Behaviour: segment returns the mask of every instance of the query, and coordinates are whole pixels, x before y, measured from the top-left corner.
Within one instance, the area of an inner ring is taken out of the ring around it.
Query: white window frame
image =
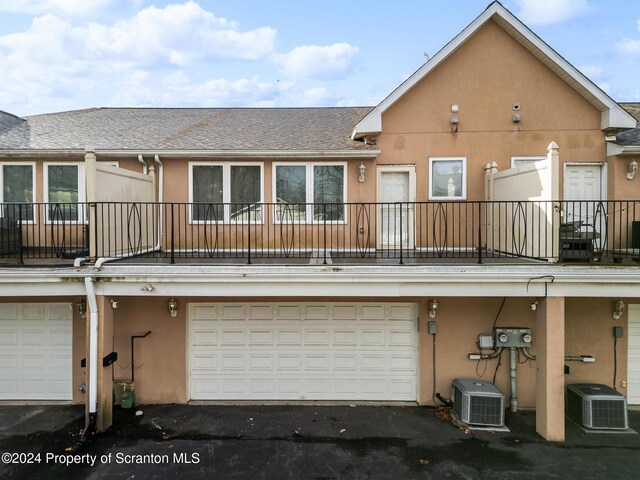
[[[37,209],[34,207],[37,202],[36,179],[36,162],[16,162],[4,161],[0,163],[0,204],[4,202],[3,176],[4,174],[4,166],[30,166],[32,170],[32,181],[33,201],[32,199],[33,220],[24,220],[23,223],[26,224],[33,224],[37,222]],[[4,212],[0,210],[0,216],[3,216]]]
[[[463,201],[467,199],[467,156],[458,156],[456,157],[429,157],[428,178],[429,178],[428,189],[429,200],[454,201]],[[439,161],[462,161],[462,187],[461,196],[434,196],[432,191],[433,185],[433,164]]]
[[[515,164],[516,161],[524,161],[534,163],[540,161],[546,160],[548,158],[545,156],[526,156],[518,155],[516,156],[511,156],[511,168],[517,168]]]
[[[45,204],[45,223],[48,224],[56,223],[73,224],[88,224],[88,217],[84,207],[86,200],[86,186],[85,167],[83,162],[44,162],[43,181],[43,189],[44,203],[49,205],[49,184],[48,171],[50,166],[77,166],[78,204],[78,219],[61,222],[54,222],[49,217],[49,209]]]
[[[273,217],[272,221],[275,224],[347,224],[348,220],[347,216],[348,212],[347,203],[348,167],[347,169],[348,162],[274,162],[272,165],[272,197],[274,205],[273,212]],[[306,166],[306,205],[305,220],[291,222],[278,220],[276,214],[275,205],[277,200],[276,191],[276,172],[278,166]],[[320,220],[314,220],[314,166],[342,166],[344,174],[343,183],[343,190],[344,220],[332,220],[328,221]]]
[[[263,224],[265,215],[264,202],[264,164],[261,162],[231,162],[209,161],[189,161],[188,178],[188,200],[190,204],[194,204],[193,195],[193,166],[222,166],[222,173],[223,189],[224,219],[216,221],[193,220],[193,208],[189,208],[189,224],[221,224],[225,223],[242,224]],[[230,203],[231,195],[230,174],[232,166],[256,166],[260,168],[260,199],[258,203],[262,206],[262,211],[261,220],[235,221],[231,223],[230,216]]]

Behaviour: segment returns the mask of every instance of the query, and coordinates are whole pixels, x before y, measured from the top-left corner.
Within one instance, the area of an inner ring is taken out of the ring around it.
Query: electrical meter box
[[[532,340],[531,329],[527,328],[509,327],[502,327],[494,329],[495,348],[504,347],[508,348],[513,347],[519,348],[532,346]]]

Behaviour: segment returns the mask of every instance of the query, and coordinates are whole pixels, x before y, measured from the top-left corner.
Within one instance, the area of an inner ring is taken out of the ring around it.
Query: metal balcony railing
[[[49,204],[0,204],[0,260],[2,264],[29,263],[55,263],[78,258],[152,259],[174,263],[185,260],[208,263],[416,263],[434,261],[469,263],[510,259],[577,262],[598,261],[612,263],[640,260],[640,200],[618,201],[565,201],[491,201],[293,204],[280,201],[273,203],[160,203],[116,202]]]

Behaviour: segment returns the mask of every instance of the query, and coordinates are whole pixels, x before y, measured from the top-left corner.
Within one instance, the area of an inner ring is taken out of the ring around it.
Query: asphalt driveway
[[[586,433],[571,421],[567,421],[567,441],[561,444],[545,441],[535,433],[535,416],[532,411],[506,415],[511,432],[466,431],[455,426],[433,408],[412,406],[234,406],[149,405],[129,410],[114,409],[114,424],[107,432],[97,435],[76,457],[65,453],[65,448],[75,444],[83,425],[83,406],[0,406],[0,479],[92,478],[126,479],[207,478],[297,479],[362,479],[369,478],[478,479],[636,479],[640,470],[640,435],[617,433]],[[630,427],[640,432],[640,411],[630,411]]]

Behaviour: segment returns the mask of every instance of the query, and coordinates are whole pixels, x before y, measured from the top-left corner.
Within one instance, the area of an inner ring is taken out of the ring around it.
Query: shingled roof
[[[640,128],[627,130],[616,135],[616,144],[623,146],[640,146]],[[624,102],[619,104],[638,121],[640,121],[640,103],[630,103]]]
[[[172,151],[198,151],[207,150],[230,151],[338,151],[371,149],[367,144],[349,138],[354,125],[370,111],[372,107],[328,107],[324,108],[99,108],[30,116],[21,119],[9,114],[0,114],[0,150],[82,150],[89,145],[99,150],[137,151],[141,150]]]

